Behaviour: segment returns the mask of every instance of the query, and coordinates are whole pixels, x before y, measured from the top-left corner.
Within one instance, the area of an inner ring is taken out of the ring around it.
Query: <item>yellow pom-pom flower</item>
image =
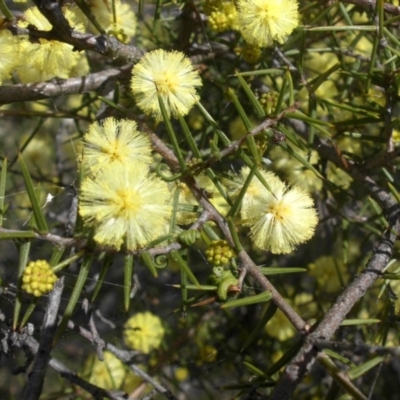
[[[34,295],[35,297],[39,297],[50,292],[53,289],[54,285],[58,278],[57,277],[46,260],[37,260],[29,263],[24,270],[22,277],[22,289],[28,293]]]
[[[115,164],[101,170],[95,178],[89,177],[84,180],[81,189],[79,212],[86,224],[94,226],[96,232],[94,238],[99,244],[106,245],[119,249],[126,239],[127,250],[135,250],[144,246],[151,241],[166,233],[171,212],[170,192],[166,183],[154,175],[148,173],[148,169],[146,165],[138,163],[134,165],[125,165]]]
[[[126,3],[123,3],[119,0],[90,0],[89,5],[93,14],[99,23],[105,30],[108,34],[115,36],[119,40],[124,43],[128,43],[136,34],[137,22],[135,15],[130,5]],[[113,7],[113,2],[115,9],[115,18],[114,20]]]
[[[241,216],[245,224],[250,226],[252,242],[259,248],[270,251],[275,254],[284,254],[292,252],[298,244],[304,243],[313,236],[318,222],[318,216],[311,196],[305,191],[295,186],[290,188],[271,172],[259,170],[271,190],[268,190],[257,177],[253,178],[243,199],[241,212]],[[245,167],[242,171],[241,178],[245,179],[248,175],[249,170]]]
[[[90,11],[100,26],[107,34],[116,37],[120,42],[127,43],[135,36],[137,27],[137,20],[132,8],[134,6],[127,2],[123,2],[120,0],[85,0],[90,9]],[[88,19],[78,6],[69,6],[69,10],[74,14],[75,18],[79,21],[81,26],[86,28],[87,31],[97,34],[100,33],[96,28]]]
[[[144,312],[142,313],[138,313],[131,317],[124,325],[124,342],[129,348],[140,351],[145,354],[150,353],[153,349],[157,349],[160,345],[164,336],[165,331],[160,318],[157,316],[149,312]]]
[[[79,60],[80,53],[73,50],[73,46],[68,44],[53,40],[39,39],[39,43],[32,43],[27,37],[20,41],[19,50],[19,60],[17,69],[19,77],[23,83],[44,81],[56,77],[66,79]],[[34,25],[38,30],[48,31],[53,28],[46,18],[42,15],[36,6],[27,10],[24,14],[25,21],[22,21],[18,24],[23,27],[30,25]],[[66,13],[66,19],[72,18],[71,13]],[[73,27],[74,22],[69,21]]]
[[[264,47],[272,45],[274,40],[280,43],[284,43],[288,36],[297,26],[299,21],[298,4],[297,0],[238,0],[237,6],[238,14],[238,20],[239,28],[243,37],[248,43]]]
[[[144,55],[138,64],[134,66],[132,72],[131,89],[138,106],[145,113],[154,117],[158,120],[162,119],[158,98],[160,96],[165,106],[168,116],[178,117],[186,115],[199,98],[196,92],[196,88],[202,85],[198,72],[194,70],[194,68],[190,61],[183,53],[175,51],[170,52],[161,49],[150,52]]]
[[[7,30],[3,29],[0,32],[0,84],[5,80],[9,78],[11,71],[16,64],[15,49],[18,45],[17,39]]]
[[[79,375],[90,383],[107,390],[122,390],[126,392],[130,392],[142,383],[141,377],[134,375],[126,365],[118,359],[115,355],[108,351],[104,351],[103,354],[103,361],[100,360],[96,354],[92,354],[87,358]],[[144,371],[147,369],[143,366],[139,366]]]
[[[102,123],[96,122],[90,125],[88,131],[84,137],[84,144],[83,165],[91,172],[95,174],[104,168],[107,168],[115,164],[126,165],[132,163],[138,163],[149,164],[152,162],[151,151],[151,144],[147,135],[137,130],[137,125],[134,121],[124,120],[117,121],[113,118],[107,118]]]

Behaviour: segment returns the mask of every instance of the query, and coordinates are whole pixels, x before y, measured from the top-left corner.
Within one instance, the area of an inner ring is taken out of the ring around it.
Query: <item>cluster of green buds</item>
[[[205,252],[207,260],[209,263],[215,266],[223,266],[229,264],[230,260],[234,255],[233,251],[230,247],[227,241],[223,240],[214,240],[209,244],[208,248]]]
[[[274,111],[276,107],[278,100],[279,96],[279,92],[271,91],[267,93],[262,93],[259,97],[259,101],[267,115],[271,115]]]
[[[50,292],[53,289],[54,285],[58,278],[57,277],[50,266],[46,260],[38,260],[36,261],[32,261],[28,264],[24,270],[22,277],[22,289],[28,293],[34,295],[35,297],[39,297]]]

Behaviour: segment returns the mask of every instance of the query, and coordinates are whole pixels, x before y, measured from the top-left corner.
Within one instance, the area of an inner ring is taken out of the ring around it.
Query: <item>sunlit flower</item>
[[[123,3],[119,0],[90,0],[89,5],[93,14],[99,23],[106,32],[118,38],[122,42],[126,43],[130,41],[131,38],[135,36],[137,24],[136,18],[131,6],[127,3]],[[114,1],[115,13],[115,19],[114,21],[113,6]]]
[[[237,4],[239,24],[239,28],[245,40],[251,44],[257,45],[263,47],[272,45],[274,40],[280,43],[284,43],[290,33],[297,27],[299,19],[298,8],[298,4],[297,0],[238,0]]]
[[[34,295],[35,297],[39,297],[50,292],[53,288],[56,281],[57,281],[57,277],[50,266],[46,260],[37,260],[29,263],[26,267],[23,272],[22,279],[22,289],[28,293]]]
[[[138,313],[131,317],[124,325],[124,342],[129,348],[140,351],[145,354],[148,354],[152,349],[157,349],[160,345],[164,336],[165,331],[160,318],[157,316],[149,312],[144,312],[142,313]]]
[[[151,241],[166,233],[171,212],[170,193],[167,184],[154,175],[148,173],[148,168],[143,168],[143,164],[127,165],[116,164],[103,169],[93,178],[89,177],[84,180],[81,190],[79,212],[87,225],[95,226],[95,234],[94,238],[98,243],[119,249],[125,240],[128,249],[133,250],[143,247]]]
[[[95,122],[90,125],[88,131],[84,137],[84,144],[83,163],[91,172],[95,174],[104,168],[107,168],[115,164],[126,165],[130,163],[140,163],[149,164],[152,162],[150,141],[147,135],[137,130],[137,125],[134,121],[126,120],[120,120],[118,121],[113,118],[107,118],[101,123]]]
[[[19,61],[17,71],[22,82],[37,82],[47,80],[56,77],[65,79],[69,77],[69,73],[76,65],[80,57],[80,53],[74,50],[72,45],[53,40],[39,39],[38,43],[32,43],[27,37],[19,43]],[[34,25],[38,30],[49,31],[53,28],[48,20],[42,14],[36,6],[27,10],[24,14],[25,21],[22,21],[18,24],[23,27],[30,25]],[[66,19],[72,18],[71,13],[66,12]],[[69,21],[73,27],[75,25]]]
[[[15,49],[18,45],[17,39],[6,29],[2,29],[0,32],[0,85],[4,79],[5,80],[9,78],[11,71],[16,63]]]
[[[258,178],[254,177],[251,182],[242,201],[241,216],[245,224],[250,226],[252,242],[259,248],[270,251],[275,254],[283,254],[292,252],[298,244],[303,243],[313,236],[318,220],[317,213],[313,206],[313,201],[309,194],[296,186],[289,188],[277,177],[273,173],[261,170],[260,172],[271,190],[268,190]],[[241,173],[242,181],[248,176],[249,170],[246,166]]]
[[[158,120],[162,119],[161,112],[157,95],[160,95],[166,109],[168,116],[178,117],[186,115],[199,98],[196,92],[196,88],[201,86],[201,80],[197,71],[195,71],[190,61],[183,53],[175,51],[170,52],[160,49],[149,52],[144,55],[140,61],[134,67],[132,71],[131,89],[138,105],[146,114],[154,116]]]
[[[86,3],[89,8],[92,15],[100,26],[107,34],[115,37],[123,43],[127,43],[135,36],[137,27],[137,20],[133,8],[133,4],[119,0],[86,0]],[[77,5],[73,6],[70,6],[69,9],[85,30],[93,33],[98,34],[99,30],[93,25]]]

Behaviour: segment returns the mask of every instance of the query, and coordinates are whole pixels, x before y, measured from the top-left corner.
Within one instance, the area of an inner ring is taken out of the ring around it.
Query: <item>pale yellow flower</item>
[[[85,0],[92,14],[100,26],[107,34],[115,37],[123,43],[128,43],[135,36],[137,27],[137,20],[133,9],[134,5],[129,2],[123,2],[120,0]],[[88,19],[78,6],[73,6],[69,8],[85,30],[97,34],[100,33],[96,28]],[[115,8],[115,18],[114,20],[113,3]]]
[[[156,349],[160,346],[165,333],[165,331],[160,318],[147,311],[148,312],[138,313],[131,317],[124,325],[124,342],[129,348],[140,351],[145,354],[147,354],[154,349]]]
[[[137,22],[136,17],[131,7],[128,3],[123,3],[119,0],[90,0],[89,5],[93,14],[99,23],[106,32],[118,38],[122,42],[127,43],[136,35]],[[115,13],[115,22],[114,20],[113,7],[112,2],[114,1]]]
[[[105,168],[97,174],[95,178],[85,178],[81,190],[79,212],[87,225],[95,226],[95,234],[94,238],[98,243],[119,249],[125,240],[127,249],[135,250],[143,247],[151,241],[166,233],[171,212],[170,193],[166,183],[154,175],[148,173],[148,169],[146,165],[138,163],[132,166],[117,164]]]
[[[143,56],[139,63],[135,65],[132,71],[131,89],[135,99],[140,109],[147,114],[153,116],[158,120],[162,119],[158,98],[158,94],[161,97],[166,109],[168,116],[178,117],[186,115],[199,98],[196,92],[196,88],[202,85],[198,72],[194,70],[194,68],[190,61],[183,53],[175,51],[170,52],[160,49],[149,52]]]
[[[92,384],[107,390],[115,390],[120,389],[129,371],[125,365],[114,355],[106,350],[103,354],[104,360],[102,361],[98,359],[97,355],[93,354],[89,356],[84,365],[82,377]]]
[[[241,216],[246,225],[250,226],[252,240],[256,247],[270,251],[275,254],[283,254],[292,252],[298,244],[303,243],[313,236],[318,219],[313,200],[307,192],[295,186],[289,188],[271,172],[260,170],[261,174],[269,186],[270,190],[265,187],[257,177],[253,178],[243,199],[241,211]],[[248,174],[248,168],[244,168],[241,174],[243,180]]]
[[[297,0],[238,0],[237,6],[238,12],[239,28],[244,39],[251,44],[257,45],[263,47],[272,45],[274,40],[280,43],[284,43],[292,31],[297,27],[299,20],[298,5]]]
[[[39,39],[39,43],[32,43],[27,37],[20,41],[19,50],[19,60],[17,70],[20,79],[23,83],[44,81],[56,77],[64,79],[68,78],[71,71],[77,63],[81,54],[74,50],[72,45],[53,40]],[[24,14],[25,21],[20,21],[19,26],[25,27],[29,24],[35,26],[38,30],[49,31],[52,27],[48,20],[42,15],[36,6],[27,10]],[[72,18],[72,14],[66,11],[66,19]],[[73,27],[75,25],[69,21]]]
[[[118,121],[113,118],[107,118],[101,123],[95,122],[90,125],[88,131],[83,138],[84,142],[83,165],[93,173],[95,174],[104,168],[107,168],[115,164],[125,165],[133,163],[141,163],[149,165],[152,161],[151,152],[151,144],[147,135],[137,130],[137,126],[136,122],[128,120],[120,120]]]
[[[0,32],[0,85],[3,81],[8,79],[12,70],[16,63],[15,50],[18,45],[17,39],[6,29],[2,29]]]

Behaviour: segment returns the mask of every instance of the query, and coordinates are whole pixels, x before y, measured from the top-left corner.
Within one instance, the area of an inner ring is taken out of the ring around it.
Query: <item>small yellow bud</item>
[[[53,289],[54,285],[57,280],[57,277],[54,273],[47,261],[43,260],[38,260],[30,262],[24,271],[22,278],[22,289],[26,291],[27,293],[32,294],[36,297],[39,297],[49,292]]]

